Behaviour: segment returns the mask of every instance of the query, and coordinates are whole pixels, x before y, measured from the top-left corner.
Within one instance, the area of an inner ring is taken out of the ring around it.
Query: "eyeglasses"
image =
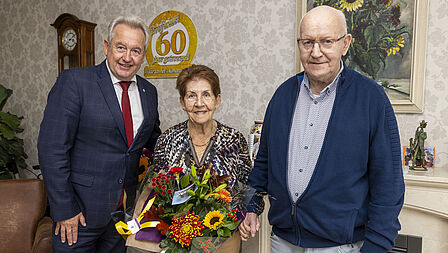
[[[127,53],[128,49],[127,47],[121,44],[114,44],[113,47],[115,51],[121,54],[123,53]],[[131,48],[133,49],[129,49],[132,56],[134,57],[138,57],[142,55],[143,53],[141,49],[139,48]]]
[[[334,44],[342,39],[346,36],[346,34],[336,39],[324,39],[316,41],[317,40],[305,39],[297,39],[297,40],[302,47],[306,50],[310,50],[313,48],[315,43],[319,44],[319,48],[322,49],[331,49],[334,45]]]
[[[210,93],[206,91],[199,95],[193,92],[187,92],[187,93],[185,97],[188,103],[194,103],[201,99],[201,101],[206,102],[206,103],[209,102],[213,101],[215,97]]]

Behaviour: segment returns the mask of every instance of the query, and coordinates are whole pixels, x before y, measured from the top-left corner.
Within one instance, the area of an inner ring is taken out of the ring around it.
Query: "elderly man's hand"
[[[254,213],[247,213],[245,218],[243,222],[240,224],[239,229],[241,235],[241,239],[244,241],[248,241],[249,236],[254,237],[259,230],[260,224],[259,220],[256,214]]]
[[[80,212],[79,214],[69,219],[57,222],[56,225],[55,231],[55,235],[61,234],[61,242],[63,243],[68,242],[68,245],[72,245],[72,244],[77,242],[78,236],[78,222],[82,224],[81,225],[85,227],[86,225],[85,219],[82,213]]]

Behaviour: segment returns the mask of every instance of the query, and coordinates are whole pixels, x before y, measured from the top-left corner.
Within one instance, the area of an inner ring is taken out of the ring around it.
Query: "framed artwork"
[[[260,143],[260,140],[261,134],[250,134],[249,137],[249,152],[250,158],[252,162],[253,163],[255,159],[258,152],[259,147]]]
[[[382,85],[392,104],[396,113],[423,113],[424,83],[425,83],[426,47],[428,16],[428,0],[302,0],[296,0],[298,21],[309,10],[320,5],[330,5],[343,11],[346,17],[348,33],[352,34],[353,38],[351,45],[347,54],[343,59],[347,65],[375,80],[378,84]],[[303,70],[300,61],[298,46],[296,48],[296,68],[298,72]],[[299,27],[295,33],[299,38]]]
[[[427,168],[434,168],[435,162],[435,148],[429,148],[425,147],[425,157],[424,161],[426,169]],[[403,157],[402,155],[403,162],[403,166],[409,166],[409,162],[411,157],[411,152],[409,147],[405,146],[403,148]]]

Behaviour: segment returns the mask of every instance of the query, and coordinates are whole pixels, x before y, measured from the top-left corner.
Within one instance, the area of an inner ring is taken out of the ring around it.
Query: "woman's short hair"
[[[215,97],[221,94],[219,79],[216,73],[210,68],[204,65],[193,65],[189,67],[182,70],[179,75],[176,82],[176,89],[178,90],[181,97],[185,97],[186,93],[186,85],[189,81],[203,79],[209,82],[211,86],[213,93]]]
[[[144,20],[139,17],[135,16],[120,16],[111,21],[108,27],[108,43],[111,43],[113,38],[113,31],[116,26],[120,24],[124,24],[135,29],[140,29],[144,32],[145,38],[145,51],[146,49],[147,41],[149,37],[149,34],[145,23]]]

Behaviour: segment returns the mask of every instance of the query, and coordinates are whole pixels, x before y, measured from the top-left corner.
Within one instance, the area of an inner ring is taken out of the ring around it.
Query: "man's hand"
[[[259,230],[260,224],[259,220],[256,214],[254,213],[248,213],[247,212],[246,217],[239,227],[240,235],[241,233],[241,238],[243,241],[247,241],[249,237],[249,236],[254,237]]]
[[[56,225],[55,231],[55,235],[58,235],[60,230],[61,236],[61,242],[64,243],[67,241],[70,246],[74,243],[76,243],[78,238],[78,222],[82,224],[81,225],[85,227],[86,225],[85,219],[81,211],[79,214],[69,219],[57,222]]]

